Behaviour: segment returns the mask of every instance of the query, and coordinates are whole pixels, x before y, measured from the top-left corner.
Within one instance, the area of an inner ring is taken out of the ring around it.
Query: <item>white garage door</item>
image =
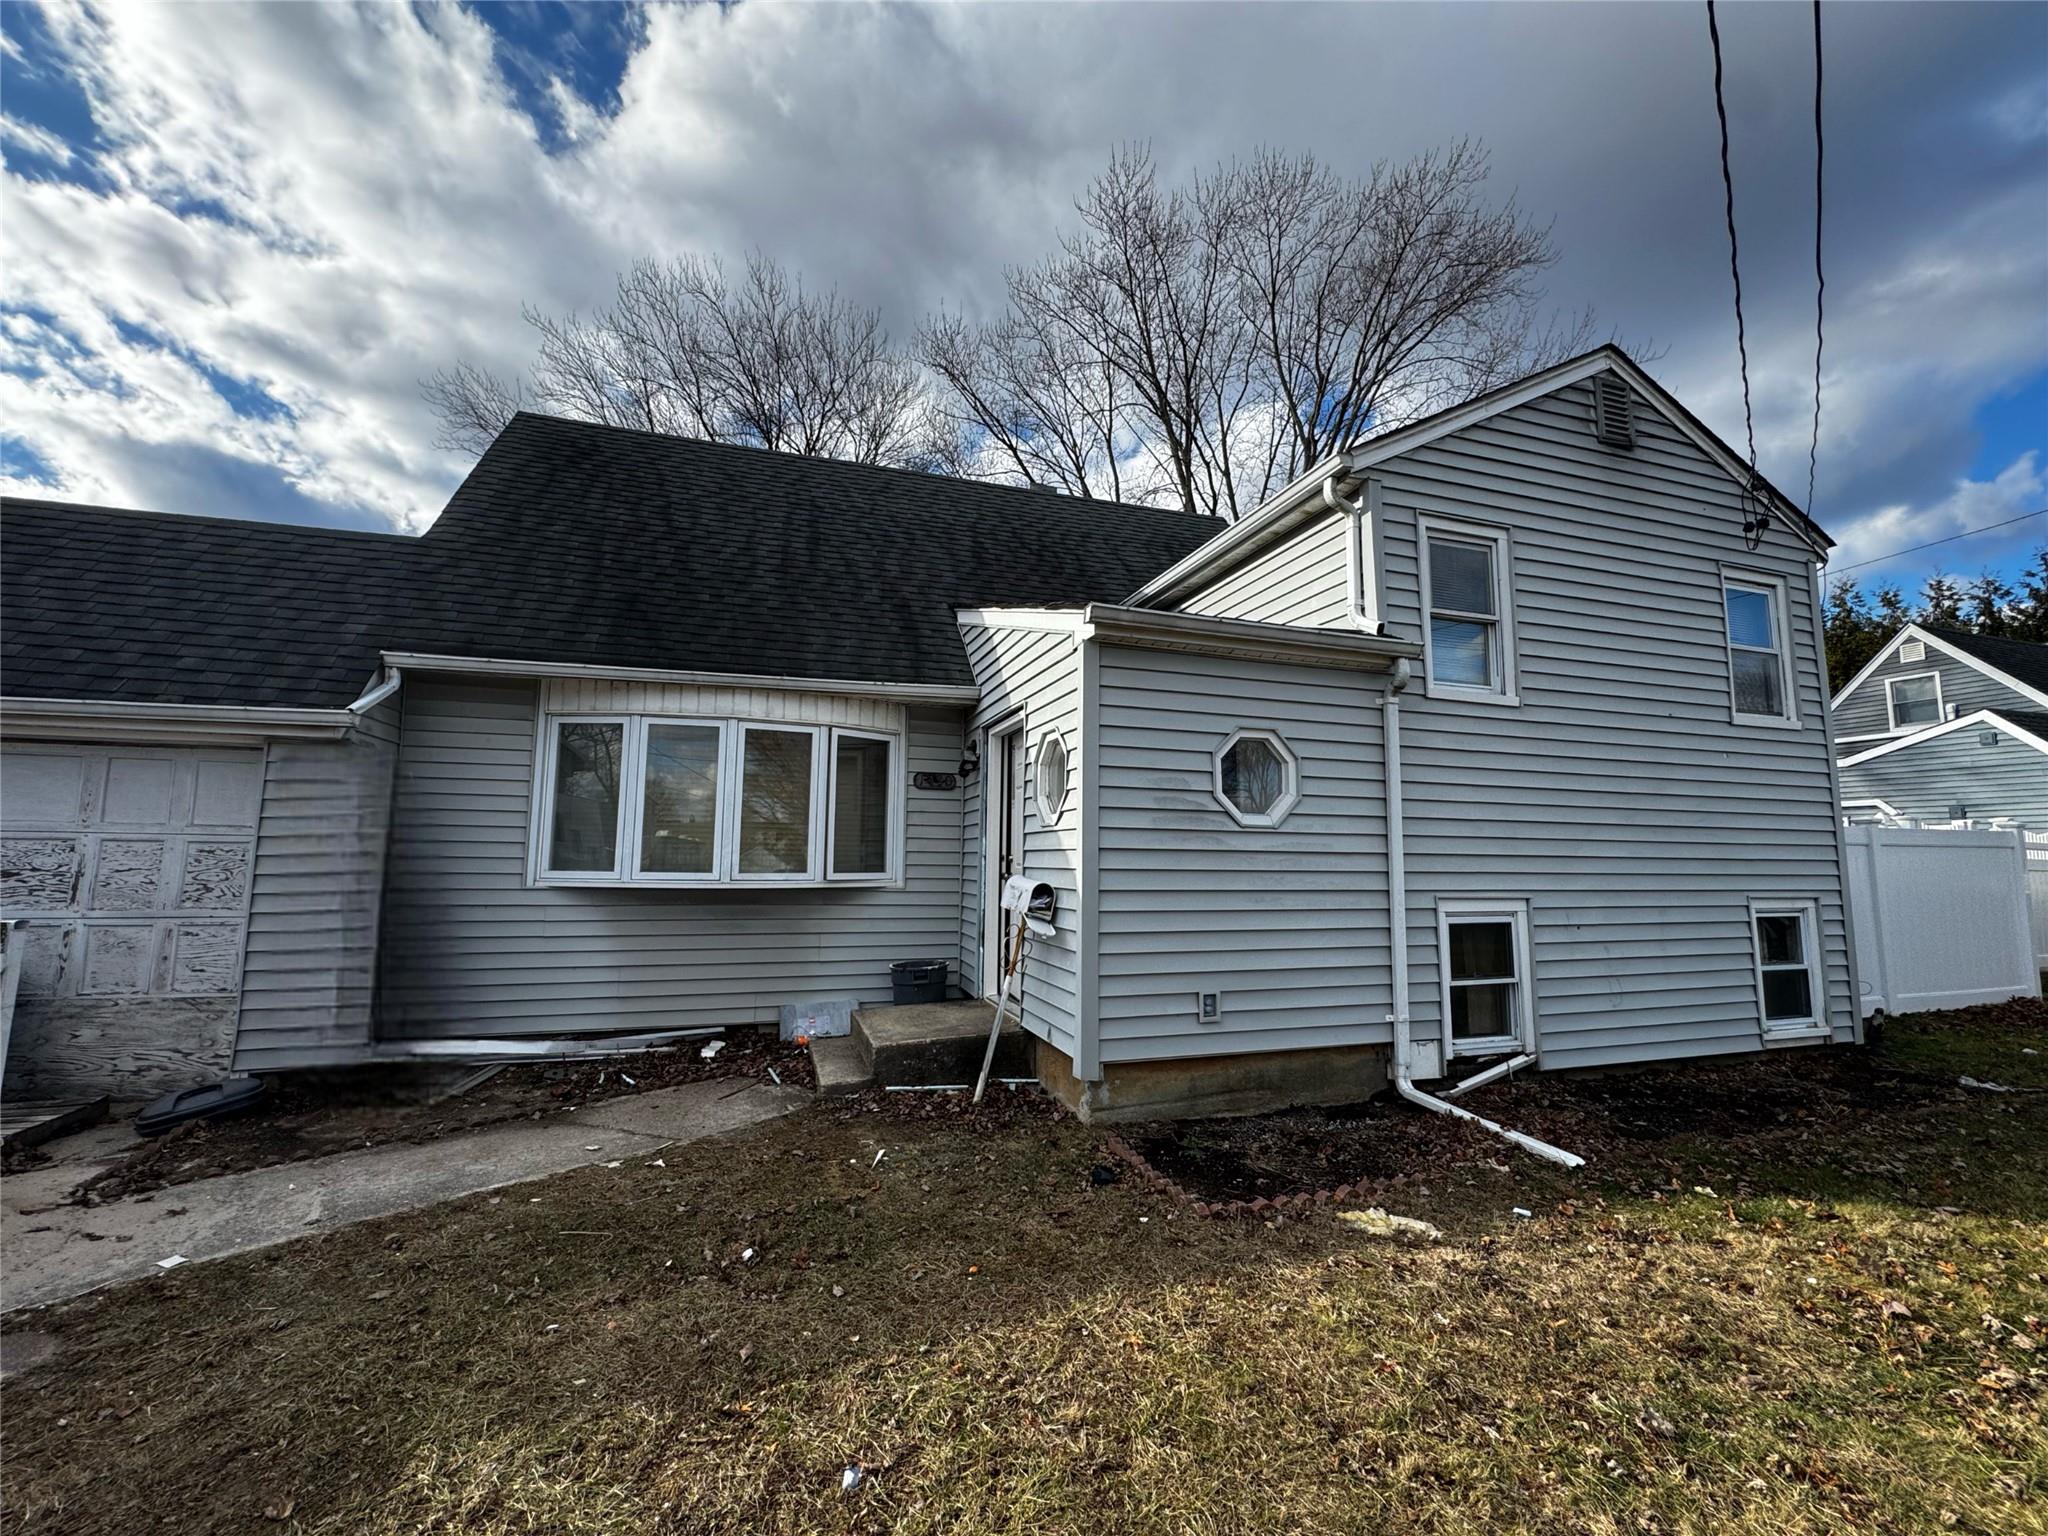
[[[7,1096],[65,1096],[77,1092],[149,1093],[226,1073],[232,1053],[264,758],[259,750],[9,745],[0,756],[0,916],[26,920],[23,968],[6,1069]]]

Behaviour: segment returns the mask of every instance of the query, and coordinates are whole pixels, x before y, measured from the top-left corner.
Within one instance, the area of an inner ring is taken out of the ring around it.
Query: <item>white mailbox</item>
[[[1024,917],[1029,932],[1035,937],[1051,937],[1056,931],[1056,893],[1050,884],[1023,876],[1012,876],[1005,882],[1001,903],[1007,929],[1012,928],[1020,915]]]

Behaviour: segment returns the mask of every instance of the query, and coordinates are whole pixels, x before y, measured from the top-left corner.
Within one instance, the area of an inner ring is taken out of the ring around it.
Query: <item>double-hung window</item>
[[[1485,1055],[1532,1049],[1534,1040],[1526,906],[1520,902],[1445,899],[1438,906],[1440,992],[1448,1055]]]
[[[1929,672],[1887,678],[1885,683],[1890,729],[1896,733],[1940,722],[1944,713],[1939,673]]]
[[[1761,1022],[1764,1035],[1812,1033],[1823,1028],[1820,976],[1817,961],[1817,916],[1813,903],[1756,901],[1751,904]]]
[[[898,738],[890,733],[781,722],[627,715],[549,717],[542,733],[533,843],[533,883],[642,885],[888,883],[899,877],[902,814]]]
[[[1796,723],[1792,699],[1786,588],[1776,578],[1725,573],[1723,586],[1733,719],[1739,723],[1783,725]]]
[[[1506,530],[1427,516],[1420,518],[1422,591],[1427,612],[1426,690],[1431,697],[1451,697],[1501,703],[1516,703],[1509,541]]]

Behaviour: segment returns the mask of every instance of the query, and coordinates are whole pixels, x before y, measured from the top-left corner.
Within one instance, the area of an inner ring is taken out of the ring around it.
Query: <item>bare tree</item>
[[[1377,165],[1364,180],[1344,179],[1314,161],[1265,151],[1173,190],[1162,187],[1148,152],[1122,149],[1076,204],[1081,226],[1046,263],[1010,273],[1008,314],[976,330],[951,321],[926,330],[923,353],[959,423],[981,436],[1010,474],[1065,484],[1039,461],[1070,458],[1061,424],[1112,414],[1102,439],[1137,442],[1169,497],[1188,509],[1235,518],[1328,454],[1369,434],[1470,397],[1586,346],[1593,317],[1540,321],[1541,275],[1556,259],[1548,232],[1508,204],[1485,203],[1486,152],[1466,142],[1399,166]],[[1015,336],[1030,338],[1031,389],[1020,388]],[[1043,366],[1046,356],[1087,360],[1088,368]]]
[[[917,367],[892,347],[878,311],[853,305],[834,290],[814,294],[770,259],[756,253],[735,283],[717,261],[687,256],[663,262],[643,260],[619,277],[614,303],[591,317],[524,312],[540,343],[529,386],[506,381],[465,362],[432,377],[422,389],[442,422],[442,443],[479,452],[528,394],[547,410],[607,424],[862,462],[923,465],[932,458],[929,416]]]

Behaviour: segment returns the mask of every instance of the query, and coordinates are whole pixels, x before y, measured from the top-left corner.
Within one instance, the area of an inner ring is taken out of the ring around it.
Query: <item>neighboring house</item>
[[[1204,518],[520,415],[486,453],[428,534],[411,540],[19,502],[6,505],[6,907],[43,930],[9,1070],[52,1082],[348,1064],[473,1042],[766,1021],[801,999],[886,999],[891,960],[944,958],[966,996],[995,993],[1001,877],[1018,870],[1057,889],[1056,933],[1029,952],[1023,1008],[1045,1082],[1091,1115],[1352,1097],[1509,1055],[1564,1069],[1857,1038],[1815,575],[1824,536],[1628,360],[1607,347],[1338,455],[1227,530]],[[195,859],[235,868],[242,883],[194,881]]]
[[[1844,814],[1856,821],[2006,822],[2048,832],[2048,646],[1910,623],[1886,644],[1832,702]]]

